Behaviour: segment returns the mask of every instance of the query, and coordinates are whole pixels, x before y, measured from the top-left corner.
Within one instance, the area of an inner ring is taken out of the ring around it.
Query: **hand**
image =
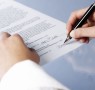
[[[15,64],[19,62],[23,61],[27,59],[33,60],[34,62],[39,63],[39,57],[37,53],[32,49],[31,50],[27,48],[25,44],[24,43],[24,42],[20,36],[16,34],[12,36],[10,34],[6,33],[1,33],[0,36],[0,77],[1,79],[3,75]]]
[[[89,41],[89,37],[94,37],[95,39],[95,12],[91,15],[87,21],[82,27],[75,30],[71,31],[73,27],[77,20],[78,21],[80,19],[87,10],[89,8],[85,8],[87,9],[83,9],[78,11],[73,12],[70,17],[67,24],[67,35],[71,30],[70,36],[81,42],[86,43],[90,42]]]

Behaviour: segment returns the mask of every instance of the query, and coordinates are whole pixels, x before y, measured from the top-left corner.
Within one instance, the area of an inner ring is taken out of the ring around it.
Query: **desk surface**
[[[50,75],[54,77],[63,84],[70,88],[72,90],[95,90],[95,58],[95,49],[94,47],[95,43],[91,41],[90,44],[86,45],[84,45],[81,47],[72,52],[68,53],[68,55],[65,55],[51,63],[45,66],[44,68]],[[89,6],[94,0],[62,0],[16,0],[28,6],[44,13],[48,15],[58,19],[64,22],[67,22],[68,19],[72,11],[73,11]]]

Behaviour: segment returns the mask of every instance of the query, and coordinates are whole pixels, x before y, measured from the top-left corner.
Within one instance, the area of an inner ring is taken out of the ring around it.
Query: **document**
[[[18,33],[24,40],[26,45],[30,48],[34,48],[36,50],[40,57],[41,62],[41,65],[44,65],[51,61],[52,61],[60,57],[77,48],[81,46],[82,44],[78,42],[75,42],[75,40],[71,40],[67,45],[63,43],[66,38],[66,25],[65,23],[55,19],[42,13],[35,10],[19,3],[15,1],[9,0],[11,1],[3,0],[2,0],[3,2],[0,1],[0,32],[7,32],[11,34],[12,35],[16,33]]]

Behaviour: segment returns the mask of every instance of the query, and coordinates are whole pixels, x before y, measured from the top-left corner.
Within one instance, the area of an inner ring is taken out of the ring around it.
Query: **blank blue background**
[[[78,49],[74,52],[70,52],[69,54],[62,57],[49,64],[45,66],[44,67],[45,71],[48,73],[60,82],[68,87],[72,90],[95,90],[95,60],[94,62],[95,54],[94,56],[95,50],[92,48],[91,48],[95,43],[90,43],[90,44],[82,46],[82,47]],[[87,7],[95,1],[93,0],[15,0],[26,5],[37,10],[42,12],[46,14],[62,21],[66,23],[71,13],[72,12],[76,10],[81,9]],[[74,64],[68,62],[68,56],[73,60]],[[74,65],[75,63],[75,67]]]
[[[82,8],[87,7],[92,3],[95,1],[93,0],[15,0],[18,1],[28,6],[44,13],[60,20],[64,22],[66,22],[68,19],[72,11],[74,11]]]

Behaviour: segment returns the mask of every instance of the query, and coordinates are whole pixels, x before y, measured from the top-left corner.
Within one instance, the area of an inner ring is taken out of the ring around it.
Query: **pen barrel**
[[[76,28],[82,27],[85,23],[86,21],[87,23],[87,19],[91,16],[91,13],[92,15],[95,9],[95,3],[93,3],[88,9],[79,21],[76,22],[72,29],[73,30],[78,29]],[[64,43],[73,38],[70,36],[70,31]]]
[[[83,26],[85,23],[86,21],[87,23],[87,20],[91,15],[94,11],[95,9],[95,3],[93,3],[85,13],[79,21],[77,21],[77,22],[73,28],[73,30]]]

